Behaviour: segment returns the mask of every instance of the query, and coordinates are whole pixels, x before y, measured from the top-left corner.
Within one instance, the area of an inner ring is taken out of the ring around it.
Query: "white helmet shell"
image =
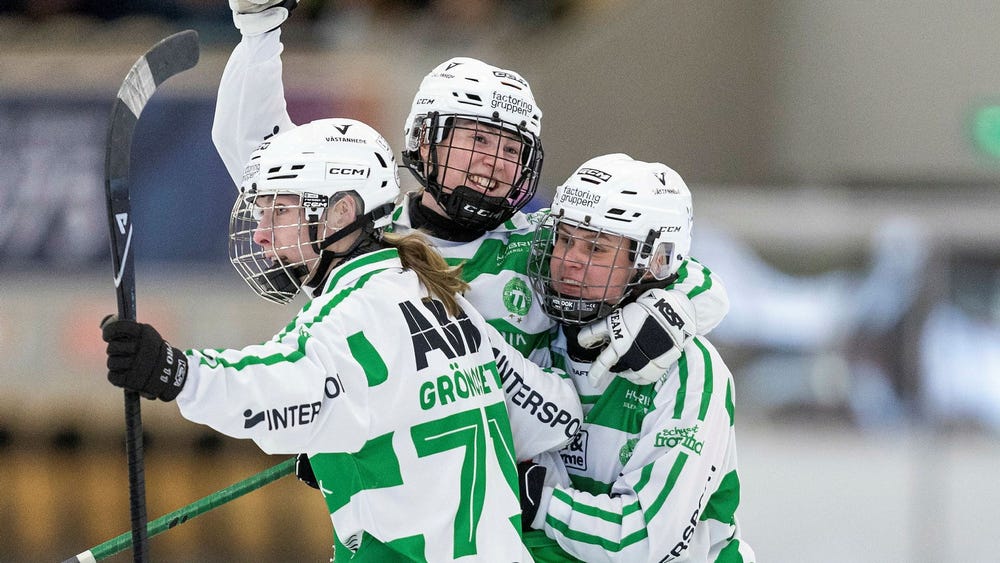
[[[360,196],[364,206],[363,213],[368,214],[384,205],[394,203],[400,192],[398,171],[391,147],[375,129],[359,121],[343,118],[330,118],[311,122],[279,135],[263,143],[252,155],[244,171],[240,190],[245,195],[278,194],[277,193],[302,195],[304,207],[325,208],[337,193],[353,192]],[[389,215],[375,218],[375,228],[385,227],[392,221]]]
[[[473,116],[492,120],[498,126],[517,132],[526,131],[536,137],[540,137],[542,112],[536,103],[528,82],[515,72],[490,65],[480,60],[464,57],[456,57],[442,63],[425,76],[414,98],[405,126],[406,150],[416,150],[415,125],[432,112],[444,116]]]
[[[422,80],[404,127],[403,162],[451,220],[461,227],[476,230],[491,230],[510,218],[530,201],[537,189],[543,160],[540,132],[541,114],[527,82],[517,73],[490,65],[476,59],[459,57],[443,62]],[[507,161],[501,168],[514,167],[514,178],[489,177],[510,186],[506,193],[486,194],[461,182],[461,175],[471,173],[472,161],[453,163],[448,156],[457,131],[488,132],[495,127],[521,144],[515,156],[498,152],[490,156],[485,146],[473,149],[475,161],[485,156],[498,162]],[[449,170],[454,176],[444,185]]]
[[[651,257],[664,252],[664,261],[652,269],[653,276],[661,280],[674,273],[690,252],[693,217],[691,193],[679,174],[664,164],[638,161],[627,155],[618,153],[595,157],[585,162],[561,185],[557,187],[551,210],[552,215],[576,221],[593,229],[621,235],[643,244],[651,253],[637,252],[636,267],[651,267]]]

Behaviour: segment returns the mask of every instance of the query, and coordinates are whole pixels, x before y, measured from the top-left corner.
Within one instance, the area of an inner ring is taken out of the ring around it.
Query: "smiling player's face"
[[[558,226],[550,261],[551,287],[560,294],[590,300],[600,300],[616,304],[623,295],[634,271],[630,253],[630,240],[622,236],[597,232],[563,223]]]

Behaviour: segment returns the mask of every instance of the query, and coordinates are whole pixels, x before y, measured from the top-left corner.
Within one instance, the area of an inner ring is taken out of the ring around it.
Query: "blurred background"
[[[873,2],[582,0],[303,0],[283,29],[286,94],[295,122],[337,115],[366,120],[398,146],[409,104],[423,74],[450,56],[470,55],[522,73],[542,108],[546,163],[535,207],[546,206],[554,187],[589,157],[614,151],[668,163],[687,180],[695,201],[694,255],[723,278],[733,301],[730,315],[711,336],[736,376],[744,535],[762,562],[993,561],[1000,550],[1000,537],[988,530],[1000,500],[1000,485],[991,475],[1000,462],[1000,43],[1000,18],[993,2],[928,0]],[[218,80],[238,36],[224,0],[5,0],[0,12],[0,562],[61,560],[129,529],[122,394],[105,383],[98,320],[115,308],[105,210],[103,164],[107,119],[118,87],[133,62],[156,41],[180,29],[197,29],[203,46],[200,65],[166,83],[147,105],[135,134],[131,178],[136,244],[138,314],[179,347],[238,347],[268,339],[294,312],[256,299],[227,263],[226,232],[235,189],[209,139]],[[317,493],[288,477],[151,540],[151,557],[170,561],[328,561],[332,526]],[[181,419],[173,404],[143,402],[150,520],[282,461]]]

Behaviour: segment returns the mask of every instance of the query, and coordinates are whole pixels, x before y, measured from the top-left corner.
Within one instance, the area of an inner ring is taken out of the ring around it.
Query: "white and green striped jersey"
[[[308,302],[282,331],[266,343],[237,350],[189,350],[190,374],[177,402],[183,416],[234,437],[252,439],[268,454],[308,453],[329,509],[338,543],[370,561],[528,560],[521,540],[516,465],[515,441],[529,455],[566,444],[579,428],[581,413],[573,383],[560,371],[544,370],[525,360],[459,295],[464,315],[448,316],[441,302],[431,299],[413,271],[403,269],[395,249],[389,248],[355,258],[333,270],[323,293]],[[505,402],[528,405],[509,418]]]
[[[559,336],[553,347],[564,359],[584,403],[585,419],[579,436],[563,450],[540,459],[553,475],[568,476],[569,481],[546,486],[535,525],[543,530],[549,541],[536,531],[525,535],[536,561],[634,561],[753,562],[754,552],[741,538],[736,516],[740,495],[734,427],[735,398],[732,375],[714,347],[704,338],[696,337],[686,346],[680,359],[658,383],[640,386],[621,378],[612,378],[601,390],[591,387],[586,376],[590,364],[573,361],[566,354],[565,337]]]

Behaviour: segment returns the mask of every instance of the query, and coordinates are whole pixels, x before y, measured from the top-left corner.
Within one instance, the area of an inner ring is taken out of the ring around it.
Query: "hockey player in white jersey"
[[[637,161],[621,153],[589,159],[557,189],[551,211],[538,227],[527,269],[545,310],[561,326],[553,350],[572,377],[584,405],[585,419],[580,433],[569,446],[540,460],[547,471],[523,470],[526,516],[537,530],[524,536],[536,561],[637,561],[750,562],[755,555],[742,539],[736,517],[740,494],[734,431],[735,398],[732,375],[714,347],[700,335],[687,342],[678,360],[663,369],[657,382],[641,386],[619,377],[596,384],[587,376],[599,351],[579,345],[592,343],[597,337],[586,324],[604,317],[616,328],[627,326],[625,304],[641,298],[645,287],[666,285],[684,268],[692,233],[692,196],[679,174],[662,164]],[[648,302],[679,328],[690,322],[666,300]],[[539,477],[545,472],[548,480],[544,487]]]
[[[471,287],[465,296],[514,347],[540,365],[548,365],[553,321],[545,315],[524,274],[534,219],[520,212],[536,192],[542,165],[541,112],[526,80],[515,72],[461,56],[441,63],[422,80],[405,123],[403,161],[424,188],[406,197],[392,215],[392,229],[401,234],[419,228],[429,233],[432,245],[452,264],[463,263],[462,274]],[[212,140],[237,185],[250,152],[270,135],[294,128],[286,110],[282,80],[280,27],[296,4],[294,0],[230,0],[235,22],[243,37],[228,61],[220,84]],[[728,296],[719,278],[693,260],[687,260],[670,286],[650,289],[649,299],[626,305],[626,330],[612,331],[604,320],[593,329],[612,343],[603,348],[590,373],[595,380],[606,378],[611,371],[640,384],[654,380],[674,361],[693,334],[705,334],[715,327],[728,312]],[[664,300],[691,321],[678,330],[646,303]],[[509,404],[512,411],[525,405]]]
[[[288,302],[302,290],[311,298],[285,328],[267,342],[239,349],[178,350],[165,342],[150,324],[113,320],[102,324],[111,382],[151,398],[176,401],[182,416],[234,437],[252,439],[268,454],[306,453],[333,520],[337,560],[392,561],[530,561],[522,543],[515,460],[565,443],[579,429],[581,410],[571,385],[562,372],[540,369],[524,359],[459,293],[467,287],[455,268],[447,265],[419,234],[400,235],[383,233],[399,191],[397,167],[389,144],[371,127],[350,119],[324,119],[279,134],[262,145],[248,161],[230,223],[230,259],[251,288],[270,301]],[[516,451],[504,395],[517,381],[523,402],[532,402],[531,416],[520,415]]]

